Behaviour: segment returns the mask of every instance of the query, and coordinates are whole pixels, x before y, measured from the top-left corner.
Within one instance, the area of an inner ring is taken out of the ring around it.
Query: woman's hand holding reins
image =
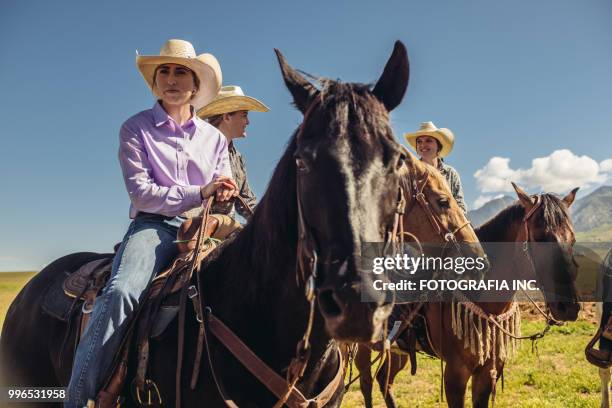
[[[238,195],[238,190],[237,186],[235,182],[231,177],[223,176],[218,176],[212,181],[208,185],[202,186],[200,192],[203,199],[206,199],[210,197],[214,194],[216,194],[216,201],[226,201],[233,197]]]

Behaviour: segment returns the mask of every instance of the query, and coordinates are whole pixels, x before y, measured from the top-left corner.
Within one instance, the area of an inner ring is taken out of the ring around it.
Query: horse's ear
[[[579,189],[579,187],[576,187],[567,194],[562,200],[564,201],[568,208],[571,206],[575,199],[576,194]]]
[[[387,63],[381,76],[375,86],[372,92],[385,106],[389,112],[399,105],[407,89],[409,78],[409,63],[406,48],[402,42],[396,40],[393,52]]]
[[[513,182],[511,182],[512,185],[517,194],[519,200],[521,204],[527,211],[532,208],[535,203],[535,200],[530,196],[521,188]]]
[[[295,105],[304,114],[308,108],[312,100],[317,93],[317,89],[301,75],[287,63],[284,56],[278,49],[274,49],[281,69],[284,81],[286,85],[293,97]]]

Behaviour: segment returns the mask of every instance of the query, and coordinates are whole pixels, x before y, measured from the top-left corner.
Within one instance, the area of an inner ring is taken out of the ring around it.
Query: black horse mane
[[[284,153],[276,166],[266,191],[245,228],[233,238],[225,242],[204,261],[202,269],[206,270],[211,263],[220,264],[217,273],[221,278],[213,278],[215,287],[221,292],[231,288],[232,296],[244,296],[253,300],[261,297],[261,288],[266,288],[275,277],[284,270],[289,262],[295,262],[297,235],[296,178],[295,154],[297,147],[298,128],[292,136]],[[309,122],[307,132],[300,137],[308,140],[325,135],[332,137],[349,137],[359,138],[358,143],[351,143],[352,149],[349,159],[354,167],[371,156],[371,144],[379,140],[373,135],[384,136],[383,161],[390,154],[395,141],[387,120],[388,115],[382,104],[371,94],[370,87],[364,84],[345,83],[328,79],[319,79],[322,87],[317,96],[321,101],[316,114]],[[255,280],[254,284],[244,285],[246,275]]]
[[[508,225],[521,221],[525,215],[525,208],[517,201],[504,209],[491,219],[475,230],[477,235],[481,241],[490,242],[503,235]],[[542,217],[542,221],[549,230],[556,231],[564,228],[571,227],[571,223],[567,205],[559,196],[549,193],[540,194],[541,205]]]

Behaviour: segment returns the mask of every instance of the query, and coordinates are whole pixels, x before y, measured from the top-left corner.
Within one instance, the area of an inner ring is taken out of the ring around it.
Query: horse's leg
[[[364,400],[364,404],[366,408],[373,408],[372,399],[372,387],[373,381],[370,364],[372,354],[370,349],[359,345],[354,360],[354,362],[359,372],[360,389]]]
[[[377,379],[381,392],[385,398],[385,403],[388,408],[397,408],[392,391],[392,387],[396,376],[406,365],[408,360],[407,356],[394,353],[391,353],[390,361],[387,359],[377,374]],[[388,379],[388,385],[387,382],[387,374],[389,374]],[[389,373],[386,372],[390,369]]]
[[[604,369],[605,368],[599,368],[599,375],[601,382],[601,408],[610,408],[609,393],[609,387],[611,375],[610,370],[612,369],[608,368]]]
[[[445,393],[447,401],[449,407],[454,408],[464,408],[464,400],[467,383],[471,373],[463,363],[451,361],[447,363],[444,373],[444,377]]]
[[[490,398],[493,384],[490,372],[492,367],[490,359],[484,366],[480,366],[475,369],[472,376],[472,403],[473,407],[488,407],[489,398]],[[501,377],[503,370],[503,364],[498,362],[497,373],[497,379]]]

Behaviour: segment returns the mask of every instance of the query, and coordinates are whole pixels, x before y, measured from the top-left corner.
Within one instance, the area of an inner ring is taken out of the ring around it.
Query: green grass
[[[580,321],[552,328],[548,335],[537,343],[537,353],[532,353],[530,342],[524,342],[518,355],[506,365],[504,392],[499,381],[495,407],[593,407],[599,405],[600,384],[597,369],[585,360],[583,351],[595,330],[594,324],[584,321]],[[413,378],[407,370],[399,374],[394,384],[394,394],[399,407],[430,407],[439,405],[440,383],[440,361],[419,355],[417,374]],[[353,385],[344,400],[342,407],[360,407],[364,405],[358,385]],[[531,334],[542,329],[545,325],[541,322],[523,321],[523,334]],[[374,402],[376,407],[384,407],[384,402],[377,386],[374,392]],[[466,396],[466,406],[471,406],[469,387]]]
[[[0,272],[0,328],[3,323],[5,316],[9,306],[20,290],[36,272]]]
[[[518,356],[506,365],[504,392],[499,382],[495,407],[593,407],[599,405],[600,384],[597,369],[585,360],[583,351],[595,330],[594,324],[586,321],[569,323],[562,327],[554,327],[546,337],[537,343],[537,353],[532,353],[530,342],[524,342]],[[440,361],[419,354],[417,376],[411,377],[409,371],[400,372],[395,382],[394,393],[399,407],[425,407],[438,406],[440,390]],[[11,302],[21,288],[35,273],[0,273],[0,322],[4,322],[4,316]],[[363,407],[363,402],[357,381],[346,395],[342,407],[346,408]],[[543,322],[523,320],[523,334],[531,334],[543,328]],[[375,407],[385,407],[380,393],[375,386],[374,395]],[[469,387],[466,396],[467,407],[471,405]]]
[[[576,233],[576,240],[583,242],[612,242],[612,224],[605,224],[600,226],[589,231],[579,232]]]

